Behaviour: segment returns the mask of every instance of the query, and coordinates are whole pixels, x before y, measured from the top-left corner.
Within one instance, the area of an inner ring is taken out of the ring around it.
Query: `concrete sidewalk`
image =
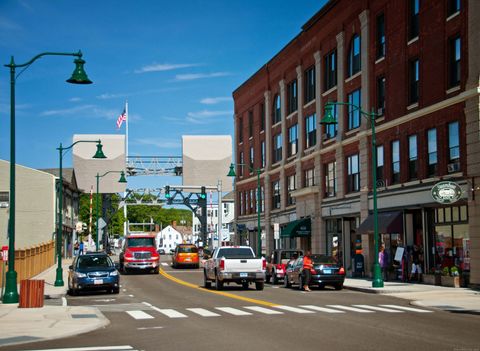
[[[347,278],[343,286],[347,289],[371,293],[388,295],[404,299],[410,300],[413,305],[435,308],[453,312],[474,313],[480,313],[480,291],[467,288],[453,288],[440,286],[436,286],[418,283],[392,282],[388,281],[384,283],[384,288],[372,288],[372,281],[369,279]]]
[[[0,304],[0,327],[1,333],[0,342],[0,346],[61,338],[86,333],[108,325],[109,321],[97,308],[82,306],[67,306],[65,297],[67,290],[67,285],[68,267],[71,263],[71,259],[67,259],[62,263],[64,287],[55,287],[54,284],[56,277],[56,264],[32,279],[41,279],[45,280],[45,305],[41,308],[18,308],[18,304]]]

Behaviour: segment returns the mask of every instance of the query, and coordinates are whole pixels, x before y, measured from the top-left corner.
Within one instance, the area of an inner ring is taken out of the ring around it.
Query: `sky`
[[[58,168],[58,153],[56,149],[60,143],[71,145],[73,134],[125,134],[125,128],[117,129],[116,121],[128,99],[129,119],[129,156],[181,156],[181,135],[231,135],[233,140],[233,105],[232,92],[250,77],[301,31],[301,26],[319,10],[327,0],[288,1],[284,0],[213,0],[209,1],[191,0],[178,1],[148,0],[93,0],[80,2],[71,0],[0,0],[0,138],[0,159],[10,160],[10,70],[2,65],[8,64],[13,56],[16,64],[23,64],[41,52],[75,52],[82,50],[86,62],[85,70],[94,85],[76,85],[65,83],[74,70],[73,57],[47,56],[35,62],[16,79],[16,160],[18,164],[34,168]],[[153,187],[181,183],[180,177],[129,177],[129,188]],[[72,167],[71,153],[63,157],[64,167]]]

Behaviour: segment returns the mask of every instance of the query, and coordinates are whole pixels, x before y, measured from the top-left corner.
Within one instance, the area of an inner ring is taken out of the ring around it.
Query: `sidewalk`
[[[410,300],[412,305],[435,308],[453,312],[470,313],[480,313],[480,291],[467,288],[454,288],[429,285],[418,283],[408,283],[393,281],[384,282],[384,288],[373,288],[371,279],[346,278],[343,286],[347,289],[359,291],[368,293],[383,294],[400,298]]]
[[[44,307],[40,308],[18,308],[18,304],[0,304],[0,327],[1,333],[0,342],[0,346],[61,338],[89,332],[105,326],[109,324],[109,320],[96,308],[83,306],[66,306],[66,301],[65,297],[67,290],[68,267],[71,263],[71,259],[65,259],[62,264],[63,270],[64,287],[55,287],[54,284],[56,277],[56,264],[32,279],[41,279],[45,280],[45,292],[44,290],[45,302]],[[19,287],[17,292],[21,293]]]

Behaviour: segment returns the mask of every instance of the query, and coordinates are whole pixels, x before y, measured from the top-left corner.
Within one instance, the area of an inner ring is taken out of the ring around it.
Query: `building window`
[[[386,80],[384,76],[377,78],[377,112],[380,116],[385,114],[385,86]]]
[[[330,89],[337,85],[337,71],[336,54],[336,50],[333,50],[333,51],[326,55],[325,58],[325,80],[324,85],[325,91]]]
[[[378,15],[376,19],[376,58],[379,59],[385,56],[385,18],[383,13],[379,15]]]
[[[297,124],[294,124],[288,131],[289,136],[288,147],[288,156],[292,156],[296,154],[298,150],[298,133],[297,128],[298,130]]]
[[[460,156],[459,133],[459,122],[453,122],[448,124],[448,143],[449,147],[448,158],[449,158],[448,171],[450,173],[458,171],[460,168]]]
[[[408,169],[409,175],[409,179],[412,180],[417,179],[418,175],[418,160],[417,141],[417,137],[416,135],[412,135],[408,137],[409,143],[409,164],[408,162],[409,171]]]
[[[333,123],[335,124],[328,124],[324,126],[325,138],[325,139],[329,139],[334,138],[337,134],[337,129],[338,123]],[[337,106],[333,100],[332,103],[332,114],[334,118],[338,121],[338,113]]]
[[[428,142],[427,146],[428,158],[428,168],[427,170],[428,176],[435,176],[437,173],[437,136],[436,129],[431,129],[427,131],[427,138]]]
[[[335,197],[337,188],[336,187],[336,161],[335,161],[325,165],[325,197]]]
[[[305,71],[305,85],[304,102],[305,104],[315,99],[315,67],[313,66]]]
[[[264,187],[261,187],[261,212],[264,212],[265,210],[265,194]]]
[[[253,111],[249,111],[249,117],[248,121],[249,125],[248,124],[249,132],[249,136],[250,138],[253,137],[253,128],[254,124],[253,117]]]
[[[282,157],[282,134],[280,133],[273,137],[273,163],[275,163],[281,161]]]
[[[243,215],[244,213],[243,198],[243,192],[239,192],[238,196],[240,201],[240,215]]]
[[[264,168],[266,164],[266,160],[265,145],[265,141],[262,141],[261,144],[261,167]]]
[[[418,59],[414,59],[409,62],[409,78],[410,82],[409,87],[410,91],[409,96],[409,103],[412,104],[417,103],[419,99],[419,61]]]
[[[250,213],[256,213],[254,203],[255,193],[254,189],[252,189],[250,190],[249,203]]]
[[[281,205],[280,183],[279,181],[276,181],[272,182],[272,208],[275,209],[280,209]]]
[[[419,34],[419,14],[420,0],[410,0],[409,9],[409,40],[416,38]]]
[[[400,143],[397,139],[391,143],[392,170],[391,168],[392,174],[392,184],[395,184],[400,182]]]
[[[0,194],[0,208],[4,208],[9,207],[9,192],[7,191],[1,191]]]
[[[240,152],[239,155],[240,164],[243,165],[244,163],[244,156],[243,152]],[[243,176],[243,168],[241,165],[239,168],[239,172],[238,172],[241,177]]]
[[[379,145],[378,147],[377,145],[376,156],[376,164],[377,162],[376,169],[376,175],[377,181],[379,181],[383,182],[384,180],[384,149],[383,145]]]
[[[272,123],[275,124],[281,121],[281,102],[280,97],[277,93],[274,98],[273,111],[272,119]]]
[[[263,131],[265,130],[265,105],[266,104],[262,103],[260,105],[260,130]]]
[[[348,75],[349,77],[355,74],[361,70],[361,57],[360,53],[361,49],[360,40],[360,36],[357,34],[355,34],[352,39],[351,41],[349,54],[348,59]]]
[[[307,149],[315,145],[316,145],[316,114],[312,114],[306,118],[305,124],[306,132],[306,147]]]
[[[348,109],[348,130],[351,130],[359,127],[360,125],[360,110],[359,110],[361,106],[361,93],[360,89],[358,89],[349,94],[348,97],[349,106]]]
[[[295,199],[291,194],[296,188],[296,175],[294,174],[292,175],[287,177],[287,195],[288,193],[287,200],[287,206],[296,204],[295,203]]]
[[[239,118],[238,131],[238,135],[239,143],[242,143],[243,141],[243,125],[242,121],[243,122],[242,118]]]
[[[347,159],[347,190],[348,192],[352,192],[359,191],[360,189],[360,174],[359,159],[359,155],[357,154],[355,155],[349,156]]]
[[[297,85],[297,81],[295,78],[287,87],[288,107],[288,114],[290,114],[296,111],[298,107],[298,98]]]
[[[249,162],[250,172],[251,173],[254,167],[254,148],[252,145],[250,148]]]
[[[449,17],[456,13],[460,11],[461,7],[461,0],[448,0],[448,6],[447,13],[447,17]]]
[[[449,57],[448,61],[449,65],[448,69],[449,71],[449,87],[454,87],[460,85],[461,73],[461,39],[459,35],[449,40]]]
[[[315,184],[315,170],[316,169],[312,168],[304,171],[304,181],[305,187],[307,187],[314,186]]]

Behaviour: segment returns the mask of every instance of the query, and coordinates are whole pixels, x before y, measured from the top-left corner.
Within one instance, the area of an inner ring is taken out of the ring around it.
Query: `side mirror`
[[[70,265],[69,268],[69,270],[73,270],[73,265]]]

